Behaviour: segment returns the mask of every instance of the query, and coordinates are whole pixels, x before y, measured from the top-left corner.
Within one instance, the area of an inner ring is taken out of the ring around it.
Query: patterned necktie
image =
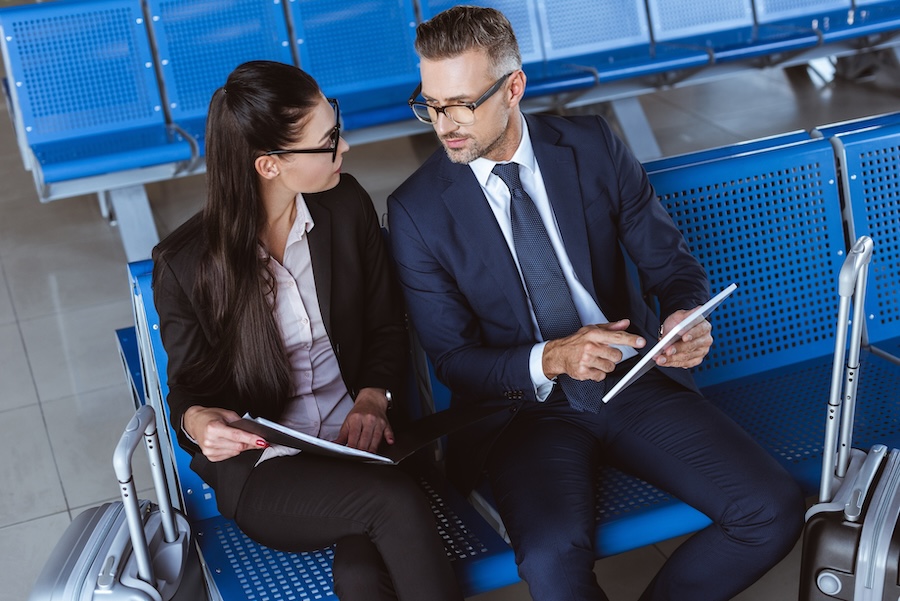
[[[582,326],[571,293],[548,235],[535,205],[522,186],[517,163],[496,164],[492,171],[508,186],[511,196],[510,212],[513,241],[520,267],[541,334],[546,341],[571,335]],[[602,397],[605,391],[605,384],[588,380],[579,381],[562,374],[557,379],[571,406],[580,411],[598,412],[602,404]]]

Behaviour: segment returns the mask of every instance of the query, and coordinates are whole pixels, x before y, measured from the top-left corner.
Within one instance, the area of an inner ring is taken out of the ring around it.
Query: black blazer
[[[410,316],[441,380],[453,391],[453,403],[510,403],[512,411],[498,413],[451,440],[449,458],[452,475],[465,490],[473,487],[494,438],[515,413],[516,405],[536,400],[528,368],[529,351],[535,342],[527,299],[515,263],[475,176],[468,166],[454,163],[440,149],[388,198],[392,248]],[[576,274],[610,321],[630,317],[633,330],[654,341],[660,321],[628,279],[625,251],[637,265],[643,290],[659,297],[663,316],[703,304],[709,295],[705,272],[689,251],[685,241],[658,200],[640,163],[600,117],[566,118],[528,114],[526,118],[534,151],[561,234]],[[671,378],[696,390],[687,370],[662,368]]]
[[[352,176],[344,174],[336,187],[322,193],[303,194],[315,225],[308,235],[313,269],[320,310],[345,383],[353,398],[365,386],[401,391],[406,385],[405,372],[408,362],[407,337],[402,299],[395,281],[390,260],[370,197]],[[154,301],[160,317],[162,341],[168,356],[168,402],[173,426],[179,434],[179,444],[193,455],[192,468],[216,490],[220,513],[232,518],[244,483],[262,451],[249,451],[226,461],[211,463],[181,431],[183,413],[192,405],[216,406],[240,413],[254,413],[252,406],[237,394],[233,383],[227,382],[211,397],[199,396],[182,377],[185,366],[215,349],[216,342],[204,308],[198,305],[194,291],[198,258],[207,248],[198,214],[188,221],[154,249]]]

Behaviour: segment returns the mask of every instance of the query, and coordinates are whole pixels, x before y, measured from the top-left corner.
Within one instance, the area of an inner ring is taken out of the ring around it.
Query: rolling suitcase
[[[900,597],[898,570],[900,563],[900,531],[897,524],[900,511],[900,451],[878,444],[866,452],[851,447],[858,379],[867,269],[873,249],[872,239],[864,236],[854,245],[841,270],[839,283],[840,303],[834,362],[826,425],[822,478],[818,502],[807,511],[802,550],[800,594],[801,601],[822,601],[838,599],[849,601],[897,601]],[[851,301],[854,307],[848,351],[847,332]]]
[[[32,590],[30,601],[86,601],[90,600],[167,601],[203,601],[208,599],[203,572],[187,519],[172,510],[157,437],[155,413],[150,406],[140,408],[127,426],[114,452],[113,463],[123,499],[86,510],[73,520],[52,552]],[[131,464],[133,455],[142,438],[147,446],[159,506],[137,499]]]

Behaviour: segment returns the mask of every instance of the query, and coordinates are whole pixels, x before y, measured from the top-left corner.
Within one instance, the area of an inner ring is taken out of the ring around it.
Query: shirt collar
[[[528,128],[524,115],[521,115],[522,127],[522,136],[519,144],[513,156],[509,162],[514,162],[530,170],[532,173],[536,171],[536,161]],[[470,162],[469,165],[476,177],[482,187],[486,187],[489,179],[492,174],[493,167],[499,162],[482,157]]]
[[[310,213],[307,205],[301,193],[298,193],[295,198],[296,214],[295,219],[292,225],[287,241],[287,247],[293,243],[302,240],[305,234],[311,231],[314,225],[313,219]]]

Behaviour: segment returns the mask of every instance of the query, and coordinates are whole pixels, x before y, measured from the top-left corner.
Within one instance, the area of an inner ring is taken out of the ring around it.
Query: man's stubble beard
[[[478,145],[476,142],[474,146],[456,150],[449,148],[443,143],[445,139],[456,139],[463,138],[474,139],[469,136],[448,136],[440,139],[441,142],[447,156],[450,161],[458,164],[468,164],[479,158],[488,157],[505,143],[509,130],[509,117],[507,114],[506,124],[497,137],[484,147]]]

